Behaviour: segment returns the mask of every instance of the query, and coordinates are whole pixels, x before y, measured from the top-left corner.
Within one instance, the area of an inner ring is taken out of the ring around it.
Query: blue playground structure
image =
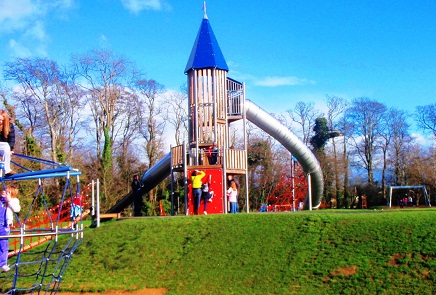
[[[0,180],[3,190],[7,187],[8,183],[14,181],[34,183],[36,189],[31,203],[26,211],[14,216],[16,221],[8,236],[0,236],[0,239],[9,239],[9,253],[8,263],[10,268],[9,272],[0,272],[0,293],[5,294],[54,294],[58,291],[64,274],[73,256],[83,237],[83,226],[81,217],[74,229],[70,227],[69,217],[71,202],[80,192],[80,185],[79,178],[81,172],[69,166],[47,160],[27,156],[20,154],[14,154],[15,161],[10,161],[25,172],[15,174],[11,176],[0,176]],[[59,192],[60,198],[57,205],[53,208],[47,204],[47,200],[44,193],[44,182],[55,179],[62,180],[63,184]],[[0,175],[4,175],[4,169],[0,164]],[[38,167],[40,170],[32,170],[29,166]]]

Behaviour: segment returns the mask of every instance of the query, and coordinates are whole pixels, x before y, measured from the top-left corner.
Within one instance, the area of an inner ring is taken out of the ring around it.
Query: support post
[[[183,155],[183,165],[184,173],[183,171],[184,179],[184,197],[185,215],[188,216],[189,214],[188,193],[188,179],[187,172],[188,174],[187,165],[187,159],[186,144],[187,143],[183,142],[183,147],[182,151]]]
[[[97,222],[97,227],[101,226],[100,225],[100,206],[99,189],[99,179],[97,179],[96,184],[96,210],[97,214],[96,218]]]
[[[392,185],[389,190],[389,208],[393,207],[392,206]]]
[[[310,173],[307,173],[308,190],[309,206],[309,210],[312,211],[312,202],[311,185],[311,177]]]

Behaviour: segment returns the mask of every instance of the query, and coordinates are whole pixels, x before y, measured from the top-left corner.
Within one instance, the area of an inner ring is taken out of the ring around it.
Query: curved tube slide
[[[324,184],[322,171],[318,161],[308,147],[285,126],[271,115],[249,100],[245,100],[245,110],[247,119],[254,124],[267,133],[279,142],[296,158],[303,168],[303,169],[306,174],[310,174],[311,178],[312,208],[318,208],[321,202]]]

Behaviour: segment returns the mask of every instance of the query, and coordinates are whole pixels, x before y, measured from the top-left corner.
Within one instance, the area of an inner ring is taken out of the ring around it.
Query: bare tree
[[[392,143],[390,149],[391,158],[391,162],[393,167],[394,175],[394,185],[406,185],[407,183],[406,172],[408,164],[407,156],[412,146],[413,140],[409,132],[410,125],[406,120],[410,117],[406,112],[401,110],[393,109],[390,114],[389,127],[392,134]]]
[[[47,133],[49,135],[47,143],[50,150],[50,156],[53,161],[71,161],[80,119],[79,113],[82,108],[81,94],[78,90],[76,83],[75,76],[66,69],[60,68],[56,62],[46,59],[34,58],[36,59],[17,59],[12,62],[6,63],[5,70],[5,77],[18,83],[21,88],[15,91],[14,97],[20,107],[17,113],[21,122],[27,126],[25,131],[26,141],[29,143],[35,139],[34,133],[36,133],[43,143]]]
[[[383,197],[386,199],[386,175],[390,158],[388,156],[388,152],[391,148],[392,144],[394,143],[397,145],[392,149],[396,152],[398,147],[404,147],[404,140],[407,135],[407,130],[409,126],[406,121],[407,120],[406,113],[402,111],[395,109],[389,109],[386,114],[382,119],[382,126],[385,126],[380,131],[380,148],[382,152],[382,175],[381,180]],[[398,158],[398,154],[394,153],[395,166],[399,165],[400,163]]]
[[[164,92],[164,86],[153,80],[141,80],[136,82],[136,86],[139,91],[138,100],[139,104],[137,110],[139,121],[139,130],[141,137],[146,141],[145,149],[149,167],[152,167],[156,162],[161,155],[162,157],[163,135],[165,126],[165,122],[163,119],[163,110],[162,106],[165,105],[160,101],[163,99],[162,95]]]
[[[155,165],[157,161],[163,154],[163,138],[165,123],[163,114],[164,109],[161,107],[165,105],[160,101],[163,99],[162,95],[164,92],[164,86],[153,80],[140,80],[136,82],[136,87],[139,91],[138,98],[138,105],[137,112],[139,128],[139,132],[141,136],[145,141],[145,150],[149,168]],[[149,201],[155,204],[157,195],[155,189],[149,192]]]
[[[436,140],[436,103],[432,104],[423,106],[417,106],[416,109],[415,116],[415,120],[420,128],[424,131],[428,131],[432,132],[435,140]]]
[[[188,129],[187,123],[188,121],[187,92],[186,85],[181,87],[181,91],[171,93],[168,98],[165,102],[167,108],[167,112],[163,114],[165,119],[169,124],[173,126],[174,130],[174,137],[176,145],[180,145],[183,141],[183,139],[187,137]]]
[[[108,206],[114,201],[111,196],[111,193],[118,193],[111,190],[113,175],[113,147],[121,127],[120,120],[125,117],[126,109],[126,103],[132,96],[129,87],[137,77],[138,74],[133,64],[125,58],[121,56],[117,56],[110,51],[101,51],[93,50],[83,55],[73,57],[73,61],[78,74],[82,77],[81,86],[85,92],[89,109],[94,123],[94,127],[96,147],[96,155],[98,160],[99,174],[102,184],[103,191],[102,206]]]
[[[408,165],[406,167],[406,171],[408,180],[408,184],[413,185],[426,185],[429,192],[433,191],[433,196],[436,189],[436,167],[434,164],[436,161],[436,150],[433,148],[423,148],[416,146],[411,148],[408,152],[406,157],[408,161]],[[432,203],[435,201],[433,199]]]
[[[130,190],[130,182],[135,174],[138,174],[146,170],[138,160],[141,154],[137,152],[139,143],[135,143],[135,140],[139,139],[139,124],[137,114],[138,103],[138,96],[132,96],[129,101],[126,100],[119,103],[124,104],[124,115],[119,117],[118,125],[120,126],[116,142],[114,144],[114,153],[116,156],[117,167],[119,170],[117,174],[119,177],[119,181],[120,185],[126,188],[126,191]]]
[[[304,144],[309,145],[309,142],[316,118],[322,117],[324,115],[314,108],[314,103],[298,102],[293,110],[292,109],[286,110],[293,122],[294,122],[301,126],[301,130],[302,140]],[[293,129],[289,126],[288,127],[289,129]]]
[[[327,120],[327,126],[332,130],[339,130],[339,120],[344,114],[348,106],[348,103],[346,99],[335,96],[326,96],[326,102],[328,109],[326,118]],[[341,184],[340,179],[341,171],[344,172],[344,168],[340,169],[340,165],[344,166],[343,157],[339,156],[339,151],[343,149],[339,149],[338,142],[338,138],[333,137],[331,141],[333,153],[333,164],[334,186],[334,193],[336,200],[340,200]],[[344,136],[344,129],[340,132]],[[344,137],[340,140],[346,141]]]
[[[342,152],[341,150],[342,155],[339,159],[338,163],[340,163],[339,170],[343,169],[342,170],[342,187],[343,195],[342,203],[338,197],[338,206],[344,208],[348,208],[350,203],[350,198],[352,194],[349,189],[350,161],[349,162],[350,153],[348,148],[352,133],[352,126],[346,120],[345,113],[344,116],[340,118],[337,125],[342,135]]]
[[[351,143],[355,153],[354,153],[358,160],[354,163],[364,168],[367,173],[367,180],[368,184],[374,184],[374,177],[373,172],[376,153],[377,143],[380,137],[382,127],[382,119],[386,114],[387,106],[371,99],[363,97],[354,99],[351,106],[346,113],[346,120],[352,131]]]

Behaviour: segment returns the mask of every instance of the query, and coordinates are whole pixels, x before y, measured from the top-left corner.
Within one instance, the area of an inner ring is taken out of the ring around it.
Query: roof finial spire
[[[204,19],[208,19],[206,11],[206,2],[205,0],[203,5],[204,15]]]

